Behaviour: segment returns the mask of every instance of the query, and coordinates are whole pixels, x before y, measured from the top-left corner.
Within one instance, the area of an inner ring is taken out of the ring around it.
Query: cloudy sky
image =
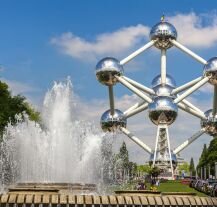
[[[73,83],[74,92],[77,97],[78,109],[81,119],[92,120],[98,125],[101,114],[108,109],[107,88],[96,81],[94,67],[99,60],[106,56],[113,56],[120,60],[149,41],[149,29],[160,20],[161,15],[165,14],[167,20],[175,26],[178,32],[178,40],[207,60],[216,55],[217,43],[217,1],[199,1],[187,0],[177,1],[167,0],[163,1],[123,0],[102,1],[98,0],[61,1],[57,0],[43,1],[20,0],[22,1],[0,1],[0,23],[1,27],[0,38],[0,66],[1,80],[6,81],[10,86],[13,94],[21,93],[27,97],[31,103],[40,110],[45,93],[52,85],[54,81],[63,81],[69,75]],[[152,80],[160,72],[160,51],[154,48],[147,51],[125,66],[125,75],[149,86]],[[170,48],[168,52],[168,60],[167,70],[176,80],[178,86],[202,75],[203,69],[202,65],[175,48]],[[182,143],[200,128],[200,120],[179,111],[179,116],[176,122],[170,128],[170,137],[173,148]],[[153,147],[156,134],[156,126],[152,125],[145,112],[134,117],[129,120],[129,128],[145,142]],[[212,107],[212,96],[213,86],[206,85],[188,99],[204,111]],[[135,103],[138,99],[130,92],[118,84],[115,88],[116,105],[119,109],[123,110]],[[192,157],[197,161],[204,143],[209,143],[211,138],[204,135],[180,154],[188,161]],[[120,136],[117,141],[116,146],[125,140],[129,149],[131,159],[142,163],[148,159],[147,154],[124,136]]]

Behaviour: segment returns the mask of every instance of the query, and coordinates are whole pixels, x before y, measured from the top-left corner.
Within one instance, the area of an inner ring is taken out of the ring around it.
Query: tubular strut
[[[152,152],[151,148],[149,147],[138,138],[130,132],[130,131],[123,127],[120,127],[120,130],[133,141],[138,145],[144,149],[147,153],[151,154]]]
[[[206,132],[204,131],[206,130],[202,129],[196,133],[184,142],[173,151],[176,155],[177,154],[181,152],[183,150],[198,138]]]

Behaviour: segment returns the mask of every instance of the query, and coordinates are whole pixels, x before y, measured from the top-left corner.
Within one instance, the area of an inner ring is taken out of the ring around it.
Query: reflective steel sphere
[[[167,85],[173,88],[176,88],[176,83],[173,77],[167,74],[166,77],[166,85]],[[157,75],[152,81],[152,88],[156,88],[154,87],[161,85],[161,75]]]
[[[211,78],[209,80],[210,83],[214,85],[217,85],[217,57],[214,57],[208,60],[206,65],[204,67],[204,75],[207,76],[211,76]]]
[[[149,117],[152,122],[157,125],[161,124],[165,124],[169,125],[173,123],[174,122],[176,118],[178,113],[178,109],[177,105],[173,102],[172,98],[160,96],[155,98],[154,98],[153,102],[149,104]]]
[[[110,110],[108,110],[105,112],[103,114],[101,118],[101,126],[102,130],[106,132],[109,131],[107,132],[112,132],[116,131],[119,127],[126,127],[127,121],[124,117],[123,119],[123,112],[119,111],[121,110],[115,109],[114,115],[112,116],[110,112]]]
[[[175,98],[175,96],[173,95],[171,95],[171,93],[174,88],[168,85],[163,85],[165,86],[159,85],[154,88],[153,89],[155,93],[154,97],[155,96],[165,96]]]
[[[123,68],[121,64],[120,66],[120,62],[116,59],[111,57],[107,57],[101,60],[100,60],[96,66],[96,76],[99,82],[105,85],[111,86],[112,85],[116,84],[117,80],[115,77],[115,75],[120,76],[123,74]]]
[[[157,42],[155,44],[156,47],[160,49],[167,49],[173,46],[169,39],[175,39],[176,41],[177,36],[177,32],[175,27],[171,24],[167,22],[163,21],[160,22],[153,26],[150,32],[150,39],[153,40],[157,40]]]
[[[205,116],[208,118],[205,120],[201,120],[201,127],[205,129],[206,133],[212,136],[217,136],[217,116],[216,114],[214,118],[212,112],[212,109],[209,110],[205,112]]]
[[[168,164],[170,164],[170,160],[169,151],[168,149],[164,154],[161,154],[158,150],[156,154],[156,158],[155,162],[156,164],[160,164],[166,162]],[[172,152],[174,151],[171,151],[171,155],[172,161],[173,166],[176,167],[177,165],[177,159],[176,155]],[[149,162],[152,164],[154,160],[154,153],[152,153],[150,157]]]

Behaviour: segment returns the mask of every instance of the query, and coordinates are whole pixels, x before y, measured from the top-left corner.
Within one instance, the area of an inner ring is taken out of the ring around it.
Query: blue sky
[[[54,81],[63,81],[67,76],[71,76],[75,92],[84,107],[82,111],[89,106],[96,105],[91,108],[93,115],[88,112],[82,114],[83,118],[98,120],[102,111],[107,110],[107,90],[96,81],[94,68],[98,60],[105,56],[112,56],[122,59],[149,40],[148,35],[150,28],[159,21],[162,14],[178,28],[178,40],[206,59],[216,56],[217,42],[217,1],[195,1],[189,0],[175,1],[169,0],[161,1],[125,0],[113,1],[88,0],[60,1],[55,0],[45,1],[40,0],[36,1],[21,1],[0,1],[0,23],[1,27],[0,38],[0,54],[1,78],[10,84],[12,92],[25,94],[33,104],[40,106],[45,93],[52,85]],[[152,78],[159,73],[160,68],[159,51],[155,49],[150,49],[125,67],[125,75],[150,86]],[[203,70],[201,65],[175,48],[168,50],[168,73],[174,76],[178,85],[186,82],[201,75]],[[211,87],[206,86],[190,98],[204,110],[211,105]],[[121,97],[130,104],[131,93],[119,85],[114,89],[118,100],[117,106],[122,107]],[[187,126],[182,128],[177,136],[190,136],[193,131]],[[204,142],[209,142],[210,138],[204,137],[198,144],[199,149]],[[131,122],[138,127],[141,117]],[[139,134],[144,135],[142,125]],[[154,129],[148,136],[150,137],[155,134]],[[200,125],[195,120],[195,129]],[[199,152],[195,153],[196,160]],[[180,121],[180,126],[184,123]],[[127,93],[129,97],[124,96]]]

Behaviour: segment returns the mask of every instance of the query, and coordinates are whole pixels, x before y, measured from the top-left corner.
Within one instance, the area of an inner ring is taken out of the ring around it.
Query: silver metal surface
[[[166,81],[165,85],[167,85],[173,88],[177,87],[176,86],[176,83],[173,77],[167,74],[166,77]],[[154,87],[161,85],[161,75],[158,75],[153,79],[151,85],[152,83],[152,88],[156,88]]]
[[[211,109],[207,111],[206,110],[205,115],[208,118],[205,120],[201,120],[201,128],[203,128],[207,134],[209,134],[211,136],[217,136],[217,115],[213,116],[213,110]]]
[[[175,105],[172,99],[168,97],[163,97],[162,96],[154,98],[153,102],[149,104],[148,111],[150,120],[155,124],[157,125],[161,124],[165,124],[169,125],[173,123],[176,119],[178,112],[178,108],[176,104]]]
[[[108,86],[109,92],[109,97],[110,109],[111,115],[114,115],[114,108],[115,110],[114,101],[114,97],[113,86]]]
[[[110,110],[108,110],[105,112],[103,114],[101,118],[101,127],[103,131],[108,132],[114,132],[120,128],[118,127],[126,127],[127,123],[127,121],[123,116],[123,112],[117,109],[114,110],[114,114],[113,116],[111,115]]]
[[[110,57],[106,57],[99,61],[97,65],[96,66],[96,76],[99,82],[105,85],[110,86],[111,86],[117,83],[118,82],[116,77],[114,76],[118,76],[123,75],[123,67],[117,59]]]
[[[173,89],[174,88],[168,85],[163,85],[165,86],[159,85],[154,88],[153,89],[155,93],[154,97],[155,96],[165,96],[174,98],[176,97],[175,95],[171,95],[171,93]]]
[[[207,64],[205,64],[204,69],[204,75],[210,77],[209,82],[214,85],[217,85],[217,57],[214,57],[210,59],[207,62]]]
[[[153,26],[150,32],[150,39],[153,40],[158,40],[155,42],[155,46],[160,49],[167,49],[173,46],[173,44],[168,40],[172,39],[176,39],[177,37],[177,32],[175,27],[171,24],[167,22],[163,21],[160,22]]]

